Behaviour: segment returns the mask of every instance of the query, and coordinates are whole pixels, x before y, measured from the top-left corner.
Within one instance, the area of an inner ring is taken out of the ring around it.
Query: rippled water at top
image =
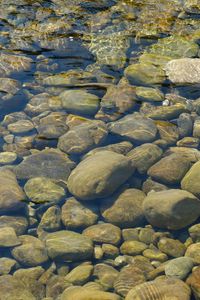
[[[200,120],[200,0],[48,0],[0,0],[0,300],[100,300],[133,300],[162,299],[160,295],[179,300],[199,299],[199,225],[200,209],[199,168]],[[164,274],[169,278],[159,282],[153,280]],[[172,263],[171,269],[165,267],[175,258],[183,259]],[[139,284],[151,281],[152,287]],[[182,268],[180,272],[176,268]]]

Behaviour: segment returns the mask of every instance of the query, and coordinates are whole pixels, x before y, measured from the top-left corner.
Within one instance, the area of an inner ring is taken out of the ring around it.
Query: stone
[[[200,264],[200,242],[192,244],[187,248],[187,249],[185,253],[186,258],[187,257],[189,257],[193,260],[194,264]]]
[[[87,152],[93,148],[98,146],[102,144],[106,139],[108,132],[105,123],[101,121],[94,121],[90,122],[86,122],[80,125],[76,126],[71,129],[66,133],[59,138],[58,144],[58,148],[62,150],[64,152],[70,154],[81,154],[85,152]]]
[[[44,117],[39,120],[39,124],[37,127],[38,134],[38,138],[43,139],[56,139],[67,132],[69,128],[68,127],[66,123],[66,114],[65,114],[62,112],[53,112],[48,115]]]
[[[120,296],[117,295],[113,293],[95,290],[88,289],[83,287],[73,287],[65,290],[62,294],[60,300],[90,300],[88,299],[97,300],[120,300]]]
[[[47,282],[46,287],[46,296],[48,297],[52,297],[54,299],[60,298],[60,297],[64,290],[72,286],[72,284],[66,281],[64,276],[61,276],[52,274],[52,275]]]
[[[113,121],[117,119],[122,115],[130,111],[134,108],[135,104],[136,97],[135,94],[135,87],[132,86],[126,83],[120,83],[117,85],[111,85],[107,88],[107,92],[106,93],[101,100],[100,105],[100,109],[95,116],[95,118],[100,119],[106,121]]]
[[[16,260],[9,258],[5,257],[1,257],[0,260],[0,276],[9,274],[16,266],[17,264]]]
[[[157,66],[149,61],[150,62],[141,62],[136,64],[132,64],[127,67],[124,72],[125,77],[129,80],[132,85],[142,85],[146,86],[150,85],[161,84],[164,82],[165,78],[165,72],[160,68],[162,67]]]
[[[21,243],[16,234],[14,229],[11,227],[2,227],[4,228],[0,228],[0,247],[12,247],[20,245]]]
[[[147,143],[137,147],[130,151],[127,155],[131,160],[139,173],[142,174],[146,173],[149,168],[161,158],[163,151],[159,147],[155,145],[150,143]]]
[[[59,206],[52,206],[48,208],[42,216],[42,217],[37,229],[38,236],[40,237],[40,233],[42,235],[44,231],[47,232],[51,232],[58,231],[61,227],[61,210]]]
[[[155,123],[159,132],[160,138],[161,136],[161,141],[165,142],[164,143],[163,148],[165,148],[171,145],[174,145],[179,138],[179,134],[178,127],[174,124],[168,121],[156,120]],[[153,143],[157,143],[159,147],[159,140],[158,140]],[[162,143],[161,146],[162,148]]]
[[[13,152],[4,152],[0,153],[0,165],[4,165],[13,164],[17,159],[17,154]]]
[[[155,232],[152,227],[147,225],[145,228],[141,228],[139,231],[139,239],[141,242],[145,242],[144,243],[149,245],[150,244],[154,242],[155,236]]]
[[[142,188],[143,192],[146,194],[147,194],[152,191],[158,192],[159,191],[167,190],[168,188],[167,186],[157,182],[153,180],[150,177],[143,183]]]
[[[5,52],[4,54],[3,51],[0,55],[0,75],[4,75],[3,76],[12,74],[18,72],[27,71],[31,68],[31,64],[33,63],[32,59],[28,57],[20,55],[13,55]]]
[[[156,107],[151,111],[146,114],[146,116],[154,120],[163,120],[165,121],[174,119],[178,117],[179,117],[179,115],[188,111],[185,105],[177,103],[178,104],[167,106],[160,106]]]
[[[126,155],[133,147],[133,146],[130,142],[126,141],[125,141],[123,142],[122,142],[114,144],[110,144],[103,147],[99,147],[92,150],[87,153],[83,156],[83,159],[87,158],[89,156],[94,155],[94,154],[103,150],[106,150],[115,152],[119,154]]]
[[[183,256],[186,250],[186,249],[185,245],[178,240],[173,239],[164,237],[163,238],[162,237],[158,243],[158,246],[159,250],[168,255],[174,257],[179,257]]]
[[[172,35],[169,37],[164,38],[157,40],[159,41],[151,46],[150,45],[149,52],[152,54],[156,54],[164,56],[168,56],[172,58],[183,58],[190,59],[188,58],[197,56],[198,50],[198,45],[192,41],[181,36],[176,35]]]
[[[155,261],[164,262],[168,260],[168,256],[155,247],[152,249],[147,249],[143,251],[143,256],[151,260],[151,261]]]
[[[143,283],[137,286],[130,290],[125,299],[126,300],[141,300],[152,299],[181,300],[190,300],[191,293],[190,289],[187,284],[185,284],[182,280],[175,278],[158,277],[156,280]]]
[[[69,272],[65,277],[66,280],[74,285],[82,285],[89,281],[90,278],[92,274],[93,270],[93,266],[91,265],[80,265]]]
[[[93,200],[93,199],[106,197],[110,195],[132,175],[134,171],[134,168],[131,164],[129,159],[122,155],[109,151],[101,151],[82,161],[72,172],[68,179],[67,185],[70,192],[72,194],[76,197],[82,200]]]
[[[194,121],[193,130],[193,137],[200,138],[200,119],[198,118]]]
[[[157,132],[157,130],[156,126],[153,121],[149,118],[147,118],[138,113],[134,113],[126,116],[115,122],[111,122],[108,127],[111,133],[112,133],[125,139],[135,142],[145,143],[146,142],[150,142],[154,140],[156,136]]]
[[[38,204],[39,203],[46,203],[44,202],[56,203],[60,201],[66,194],[64,188],[55,183],[52,179],[47,178],[43,177],[35,177],[30,179],[25,183],[24,190],[28,198],[33,202]]]
[[[173,185],[174,184],[180,183],[180,182],[189,169],[191,165],[189,161],[179,155],[175,154],[171,154],[171,155],[165,157],[160,160],[152,166],[149,169],[147,173],[150,176],[155,180],[165,184]]]
[[[9,216],[3,215],[5,216],[0,216],[0,228],[8,227],[12,227],[15,231],[17,235],[21,235],[24,234],[27,229],[28,225],[28,221],[26,217],[20,216]]]
[[[60,97],[62,103],[62,107],[68,112],[82,115],[93,115],[98,111],[99,107],[99,98],[95,95],[83,90],[77,90],[73,89],[75,90],[68,90],[63,92],[59,95],[59,99]]]
[[[80,202],[73,197],[67,199],[65,203],[62,207],[62,221],[64,225],[65,225],[67,229],[79,229],[86,228],[96,223],[98,218],[97,210],[95,206],[91,204],[83,203]]]
[[[20,82],[16,80],[9,78],[5,78],[1,77],[0,80],[1,82],[0,87],[0,91],[2,92],[9,93],[13,95],[18,94],[16,93],[20,90],[21,86]]]
[[[46,247],[49,257],[54,260],[58,260],[77,261],[91,258],[93,254],[93,244],[91,239],[85,236],[75,232],[65,230],[61,230],[53,233],[49,233],[46,238]]]
[[[131,240],[135,240],[139,241],[139,228],[125,228],[127,229],[123,229],[122,232],[122,236],[124,241]]]
[[[22,201],[26,199],[26,197],[23,191],[20,186],[19,186],[15,175],[12,171],[8,170],[2,170],[4,169],[0,170],[0,214],[15,211],[15,212],[25,208],[26,204]]]
[[[177,122],[179,133],[181,138],[182,137],[186,137],[191,135],[192,134],[193,126],[193,121],[191,115],[188,113],[184,113],[180,114],[178,119]]]
[[[40,282],[40,278],[44,272],[45,271],[42,267],[38,266],[39,267],[34,267],[26,269],[19,269],[14,273],[13,277],[18,280],[24,285],[26,289],[32,293],[35,297],[37,299],[43,299],[44,296],[45,298],[45,285]]]
[[[8,126],[8,130],[12,133],[16,134],[27,133],[33,130],[34,128],[34,127],[33,123],[29,120],[18,120],[17,122],[9,124]]]
[[[119,251],[117,247],[116,246],[109,244],[104,244],[106,243],[102,244],[102,249],[103,255],[104,257],[110,259],[108,258],[112,259],[116,258],[119,254]]]
[[[188,160],[192,163],[194,163],[198,161],[199,159],[200,161],[200,151],[198,149],[185,147],[170,147],[168,151],[166,152],[166,156],[167,154],[176,153],[180,155],[186,157],[184,158]]]
[[[121,230],[116,226],[111,224],[105,223],[101,223],[103,224],[98,224],[88,227],[83,231],[83,235],[89,238],[95,242],[102,243],[109,243],[114,245],[118,245],[121,239]]]
[[[132,240],[127,240],[129,241],[126,241],[121,245],[120,250],[122,254],[134,256],[140,254],[146,249],[148,248],[146,244],[141,242]]]
[[[31,267],[38,266],[42,264],[48,260],[48,258],[44,243],[37,238],[29,235],[23,235],[19,237],[21,244],[22,245],[17,246],[11,251],[12,255],[16,260],[18,262],[22,265],[26,267]]]
[[[199,146],[200,141],[199,138],[191,137],[184,137],[184,138],[178,141],[177,144],[178,147],[185,147],[194,148],[198,148]]]
[[[114,284],[114,289],[116,293],[124,297],[128,294],[129,290],[131,290],[133,287],[146,281],[146,279],[142,270],[130,264],[130,265],[123,267],[120,271],[119,275],[115,281]]]
[[[34,296],[24,285],[21,281],[17,279],[10,275],[2,275],[4,276],[0,276],[0,299],[3,300],[7,299],[18,300],[16,299],[25,300],[38,300]]]
[[[193,261],[191,258],[187,257],[179,257],[168,262],[166,266],[165,267],[165,272],[166,276],[171,276],[184,280],[191,271],[193,267]]]
[[[200,224],[196,224],[192,226],[188,229],[188,231],[190,235],[190,236],[194,242],[200,242]]]
[[[192,223],[199,217],[200,202],[194,195],[186,191],[177,189],[171,189],[158,192],[152,192],[147,195],[143,202],[143,208],[145,216],[151,225],[161,228],[167,228],[165,229],[175,230],[183,228]]]
[[[49,100],[52,96],[50,94],[43,92],[45,93],[40,93],[36,95],[32,96],[28,103],[26,105],[24,111],[30,116],[36,116],[44,112],[49,110],[50,109],[49,104]]]
[[[46,150],[39,151],[33,154],[26,157],[19,165],[15,167],[14,171],[18,179],[27,179],[37,177],[46,177],[52,179],[66,181],[71,171],[75,167],[75,163],[68,158],[66,154],[56,149],[44,149]]]
[[[144,223],[144,217],[142,208],[142,204],[145,197],[145,194],[141,191],[137,189],[127,189],[118,195],[111,198],[106,199],[102,202],[101,209],[101,213],[106,222],[116,225],[122,228],[138,226]]]
[[[138,99],[138,100],[143,101],[147,101],[160,102],[164,100],[164,96],[162,92],[158,89],[147,87],[138,87],[140,86],[136,87],[136,95]]]
[[[193,165],[185,175],[182,180],[181,183],[181,188],[192,193],[193,194],[198,197],[200,196],[200,189],[199,185],[200,175],[199,171],[200,169],[200,162],[198,161]]]
[[[199,266],[193,270],[192,274],[190,274],[186,281],[186,282],[190,287],[192,291],[192,292],[194,295],[196,300],[199,300],[200,298],[200,268]]]
[[[108,290],[113,289],[114,285],[114,283],[119,274],[119,272],[113,267],[107,264],[103,263],[98,263],[100,264],[96,264],[94,267],[93,277],[98,279],[96,281],[101,284],[101,286],[105,289],[103,290]]]
[[[196,84],[200,83],[200,59],[196,58],[183,58],[181,59],[176,59],[171,61],[166,64],[165,68],[166,74],[172,83],[185,85],[186,84]]]

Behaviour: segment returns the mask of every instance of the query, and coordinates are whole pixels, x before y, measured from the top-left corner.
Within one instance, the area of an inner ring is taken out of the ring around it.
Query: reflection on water
[[[0,251],[0,299],[67,300],[101,300],[165,299],[200,299],[198,288],[200,275],[199,242],[200,190],[199,186],[200,90],[200,0],[53,0],[49,1],[41,0],[0,0]],[[156,279],[162,275],[167,275],[167,279]],[[153,281],[148,287],[147,281]]]

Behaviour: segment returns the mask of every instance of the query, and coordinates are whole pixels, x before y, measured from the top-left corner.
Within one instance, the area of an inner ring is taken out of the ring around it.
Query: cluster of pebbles
[[[181,300],[200,299],[200,95],[199,91],[200,81],[200,5],[198,0],[173,1],[173,7],[162,1],[94,1],[85,1],[73,0],[67,8],[63,0],[45,1],[9,0],[0,3],[0,19],[3,29],[0,34],[0,102],[1,108],[0,139],[0,300]],[[92,60],[87,68],[74,66],[64,69],[68,51],[74,51],[76,60],[84,52],[84,60]],[[78,18],[83,12],[82,25],[86,33],[81,43],[73,38],[80,30],[71,31],[82,22]],[[136,60],[135,52],[127,58],[127,52],[131,44],[131,38],[142,46]],[[61,49],[66,54],[61,61],[48,57],[48,51]],[[144,38],[151,41],[144,46],[140,40]],[[89,14],[90,3],[95,13]],[[145,20],[150,20],[145,28]]]

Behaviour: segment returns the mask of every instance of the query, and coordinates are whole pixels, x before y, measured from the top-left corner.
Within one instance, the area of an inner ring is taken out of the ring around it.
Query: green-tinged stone
[[[59,97],[60,97],[62,103],[63,109],[64,107],[67,111],[67,112],[79,114],[88,115],[94,115],[97,111],[99,107],[99,98],[93,94],[87,92],[83,90],[68,90],[63,92],[62,92]]]
[[[26,267],[31,267],[38,266],[42,264],[48,260],[48,258],[45,247],[42,241],[41,242],[38,238],[28,235],[23,235],[19,237],[19,239],[22,244],[16,247],[12,250],[12,256],[22,265]]]
[[[93,270],[93,266],[91,265],[81,265],[75,268],[69,273],[65,276],[65,278],[66,280],[74,285],[82,285],[89,281],[89,279],[91,275]]]
[[[164,100],[164,96],[162,92],[158,89],[151,88],[145,87],[136,87],[136,95],[139,100],[144,101],[149,101],[160,102]]]
[[[121,230],[117,226],[107,223],[102,223],[104,224],[99,224],[93,225],[87,228],[83,231],[83,235],[88,237],[94,241],[94,242],[103,243],[108,243],[116,245],[118,245],[121,239]]]
[[[140,254],[146,249],[147,249],[147,245],[144,243],[137,241],[129,240],[127,241],[126,241],[121,245],[120,250],[122,254],[130,255],[134,256]]]
[[[186,174],[183,179],[182,178],[181,185],[182,189],[186,190],[192,193],[198,197],[200,196],[200,187],[199,183],[200,177],[200,162],[196,162],[190,169]]]
[[[65,290],[61,296],[61,300],[120,300],[120,296],[117,295],[113,293],[96,290],[91,290],[87,288],[79,287],[72,287],[74,288],[69,288]]]
[[[34,177],[36,178],[29,179],[25,185],[24,188],[26,194],[32,202],[37,203],[53,202],[54,203],[58,202],[66,195],[65,192],[64,188],[63,188],[57,184],[52,180],[44,177]]]
[[[165,78],[165,72],[159,67],[152,64],[148,62],[143,63],[133,64],[127,67],[124,72],[125,76],[127,77],[131,84],[138,85],[150,85],[161,84],[164,82]]]
[[[93,253],[93,245],[91,239],[78,233],[70,231],[64,230],[60,231],[48,234],[46,238],[46,246],[48,253],[48,254],[51,259],[58,260],[77,261],[86,259],[91,258],[91,257]]]
[[[171,37],[164,38],[159,40],[158,43],[154,44],[149,48],[149,52],[152,53],[161,55],[165,56],[169,56],[173,58],[190,57],[194,57],[197,55],[198,51],[199,48],[197,44],[191,41],[179,36],[169,36]]]

